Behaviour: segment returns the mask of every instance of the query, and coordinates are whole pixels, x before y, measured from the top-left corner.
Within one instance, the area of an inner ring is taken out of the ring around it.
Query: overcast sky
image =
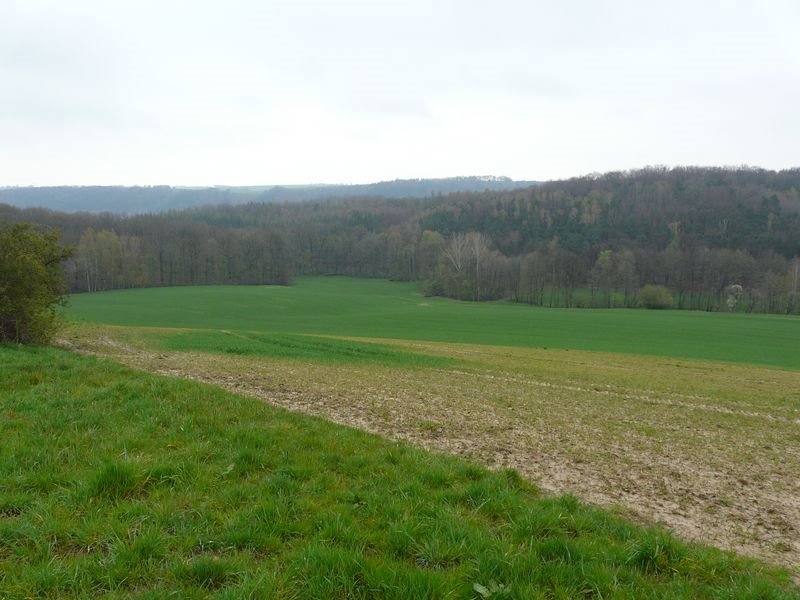
[[[402,178],[492,174],[539,180],[652,165],[754,165],[777,169],[800,165],[800,0],[755,1],[449,0],[352,1],[198,0],[0,0],[0,185],[116,184],[231,185],[325,182],[356,183]]]

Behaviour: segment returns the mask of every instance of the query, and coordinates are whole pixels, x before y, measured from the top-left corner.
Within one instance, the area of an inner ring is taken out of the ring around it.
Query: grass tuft
[[[219,588],[234,581],[237,576],[237,566],[231,561],[214,557],[202,556],[179,566],[176,571],[176,576],[189,584],[211,589]]]
[[[88,491],[91,497],[109,498],[115,500],[131,496],[142,488],[142,481],[133,466],[124,462],[111,462],[106,464],[90,479]]]
[[[649,535],[635,542],[628,562],[638,567],[644,572],[650,574],[679,573],[680,564],[686,557],[685,549],[673,538],[658,532]]]

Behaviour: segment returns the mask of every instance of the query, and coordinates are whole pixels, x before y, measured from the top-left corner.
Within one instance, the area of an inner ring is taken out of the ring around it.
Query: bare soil
[[[550,493],[570,493],[588,502],[610,508],[642,524],[659,523],[686,539],[703,542],[789,568],[800,579],[800,372],[590,353],[396,342],[407,349],[464,358],[463,368],[399,370],[380,366],[311,364],[249,357],[153,351],[134,339],[115,334],[84,336],[73,334],[62,341],[67,347],[113,359],[150,372],[205,382],[274,404],[433,450],[463,456],[494,468],[512,467]]]

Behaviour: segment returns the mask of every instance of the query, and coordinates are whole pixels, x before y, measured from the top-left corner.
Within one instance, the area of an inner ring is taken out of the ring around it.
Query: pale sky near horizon
[[[309,1],[0,0],[0,185],[235,185],[368,182],[401,178],[494,175],[543,180],[652,165],[751,165],[774,169],[800,166],[800,1],[676,0],[667,3],[642,0],[492,0]]]

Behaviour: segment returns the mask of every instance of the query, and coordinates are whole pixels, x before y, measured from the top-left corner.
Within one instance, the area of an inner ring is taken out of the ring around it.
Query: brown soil
[[[433,450],[467,457],[494,468],[512,467],[550,493],[571,493],[586,501],[611,508],[640,523],[660,523],[686,539],[700,541],[790,568],[797,579],[800,574],[800,425],[795,404],[772,410],[767,402],[752,401],[745,392],[722,403],[708,390],[719,384],[709,374],[707,386],[694,393],[644,388],[640,380],[625,385],[591,383],[591,377],[575,380],[549,372],[540,377],[532,366],[524,372],[495,365],[527,365],[533,360],[548,360],[524,350],[458,350],[487,361],[482,368],[406,370],[348,365],[316,365],[194,353],[152,352],[105,336],[67,342],[73,349],[109,357],[145,371],[205,382],[285,408],[310,414]],[[754,386],[774,385],[776,390],[796,382],[800,387],[800,374],[768,371],[776,382],[757,375]],[[620,373],[640,367],[620,362],[602,366]],[[456,352],[441,345],[415,345],[430,352]],[[586,354],[571,366],[580,374]],[[665,369],[687,366],[661,365]]]

